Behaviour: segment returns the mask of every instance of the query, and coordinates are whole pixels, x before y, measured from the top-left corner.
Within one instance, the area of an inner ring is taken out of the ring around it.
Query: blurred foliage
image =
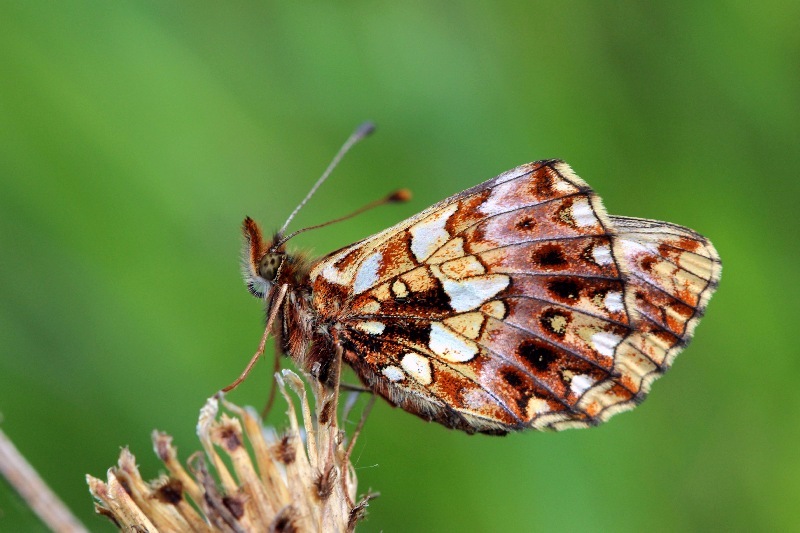
[[[445,197],[526,161],[562,157],[599,192],[611,213],[662,219],[690,226],[713,239],[725,263],[722,283],[691,346],[641,407],[593,430],[492,438],[454,433],[378,403],[356,451],[360,488],[380,491],[362,531],[481,531],[566,529],[575,531],[788,530],[800,524],[800,399],[796,384],[800,360],[791,332],[797,328],[797,174],[800,169],[800,2],[758,2],[514,2],[290,2],[184,3],[152,1],[3,2],[0,6],[0,407],[3,429],[93,531],[111,527],[94,515],[83,474],[103,475],[122,445],[130,445],[146,477],[158,474],[148,435],[154,427],[174,434],[183,458],[198,448],[193,427],[203,400],[238,375],[261,336],[263,312],[239,278],[240,220],[250,214],[268,227],[278,227],[356,124],[373,118],[380,131],[351,154],[293,224],[294,228],[329,220],[401,186],[415,190],[415,200],[299,237],[296,244],[324,253],[373,233]],[[0,483],[0,530],[30,529],[36,521]],[[232,399],[260,406],[266,396],[271,364],[262,363]]]

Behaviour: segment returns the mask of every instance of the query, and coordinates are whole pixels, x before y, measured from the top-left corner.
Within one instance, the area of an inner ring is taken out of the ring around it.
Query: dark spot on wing
[[[568,265],[568,262],[560,245],[556,244],[546,244],[535,250],[532,255],[532,260],[535,264],[544,268],[545,269],[561,269]]]
[[[535,219],[531,217],[525,217],[517,222],[516,225],[517,228],[524,231],[530,231],[534,229],[537,225]]]
[[[514,388],[518,388],[524,384],[524,379],[516,369],[512,368],[506,368],[501,371],[501,377],[505,380],[507,384]]]
[[[529,340],[521,343],[517,350],[517,355],[521,358],[529,363],[535,369],[542,372],[547,370],[551,364],[557,359],[558,355],[554,349],[537,341]]]
[[[640,265],[643,271],[648,272],[648,273],[652,272],[653,266],[659,261],[658,258],[651,256],[646,256],[640,261]]]
[[[552,281],[548,284],[548,291],[557,298],[563,301],[573,301],[579,298],[581,288],[578,282],[573,279],[565,278]]]

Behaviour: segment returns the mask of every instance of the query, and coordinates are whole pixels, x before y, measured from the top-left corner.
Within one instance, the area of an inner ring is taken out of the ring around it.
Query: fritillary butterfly
[[[720,278],[721,262],[711,242],[688,228],[664,222],[608,215],[592,189],[561,160],[529,162],[451,197],[382,232],[316,260],[288,251],[281,231],[266,243],[257,224],[249,218],[244,221],[246,282],[253,295],[266,300],[279,350],[322,382],[334,385],[337,356],[352,367],[365,386],[410,413],[470,433],[503,434],[521,429],[561,429],[596,425],[644,400],[654,380],[668,370],[677,354],[686,346]]]

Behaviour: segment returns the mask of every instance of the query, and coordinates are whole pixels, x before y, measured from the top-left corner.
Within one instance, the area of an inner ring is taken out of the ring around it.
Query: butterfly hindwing
[[[718,257],[708,241],[687,229],[664,223],[608,216],[594,192],[561,161],[541,161],[522,166],[447,199],[385,231],[323,258],[311,269],[312,303],[320,316],[337,324],[334,336],[344,349],[344,357],[366,384],[393,403],[427,419],[470,432],[500,433],[529,427],[558,429],[596,424],[642,400],[653,379],[665,371],[688,338],[719,277]]]

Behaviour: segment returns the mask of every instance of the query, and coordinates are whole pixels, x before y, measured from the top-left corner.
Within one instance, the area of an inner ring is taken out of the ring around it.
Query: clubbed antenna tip
[[[371,121],[366,121],[359,126],[355,131],[353,135],[358,141],[370,135],[375,131],[376,127],[375,123]]]

